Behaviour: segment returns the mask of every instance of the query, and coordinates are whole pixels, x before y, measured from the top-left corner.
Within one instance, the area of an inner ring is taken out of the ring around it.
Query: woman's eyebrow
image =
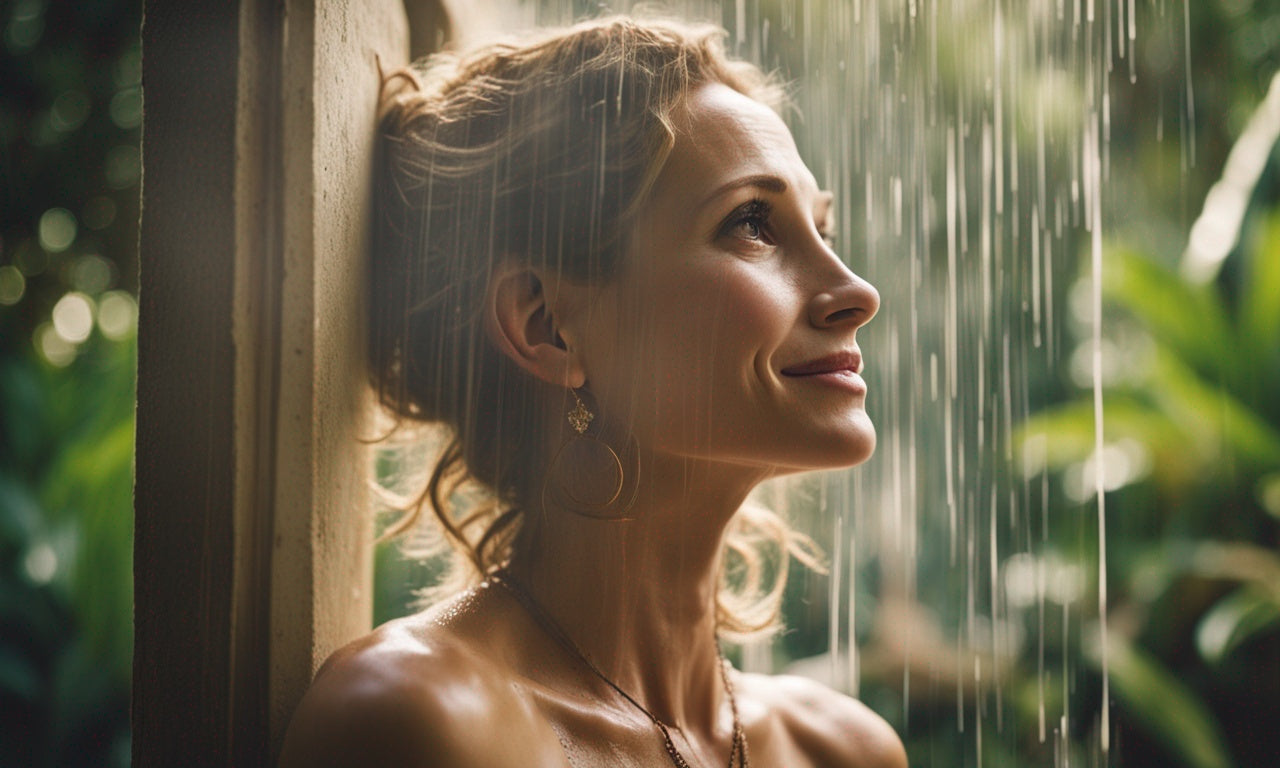
[[[788,188],[787,182],[779,176],[768,174],[755,174],[733,180],[719,187],[714,191],[697,206],[698,211],[716,199],[729,192],[746,187],[756,187],[777,194],[785,193]]]

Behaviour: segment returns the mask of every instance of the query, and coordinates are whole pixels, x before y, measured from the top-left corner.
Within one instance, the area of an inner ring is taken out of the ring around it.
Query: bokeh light
[[[58,335],[69,343],[78,344],[88,339],[94,325],[94,308],[92,299],[80,292],[69,292],[62,297],[53,308],[52,315],[53,326]]]
[[[34,584],[41,585],[47,584],[52,581],[58,570],[58,558],[53,548],[47,543],[42,542],[29,550],[23,560],[23,568],[28,579]]]
[[[112,122],[118,127],[124,130],[136,128],[142,123],[142,92],[140,87],[133,86],[116,93],[112,99],[109,108],[109,112]]]
[[[50,122],[54,129],[63,132],[70,132],[81,126],[87,118],[90,112],[90,102],[88,97],[84,92],[77,90],[68,90],[59,95],[53,103],[50,115]]]
[[[25,292],[25,278],[20,270],[11,264],[0,268],[0,305],[14,305],[20,301]]]
[[[19,0],[13,7],[12,13],[4,32],[4,40],[6,47],[11,54],[17,55],[28,52],[39,42],[44,30],[43,3],[38,0]]]
[[[75,260],[70,267],[69,274],[71,285],[77,290],[90,295],[97,295],[110,288],[115,278],[115,267],[109,260],[97,254],[88,254]]]
[[[1145,478],[1151,472],[1152,464],[1150,453],[1145,446],[1134,440],[1127,438],[1104,446],[1100,461],[1096,454],[1091,454],[1085,461],[1069,466],[1063,478],[1063,491],[1068,498],[1077,503],[1085,503],[1092,497],[1096,490],[1098,480],[1097,473],[1102,472],[1102,487],[1105,491],[1112,492]]]
[[[135,332],[137,323],[137,303],[131,295],[123,291],[112,291],[103,295],[98,308],[97,321],[102,334],[109,339],[118,341],[128,338]]]
[[[1018,553],[1009,557],[1003,564],[1004,573],[1003,584],[1011,607],[1025,609],[1034,606],[1042,594],[1048,600],[1061,605],[1070,605],[1081,597],[1087,582],[1086,574],[1078,565],[1051,551],[1039,556],[1028,553]]]
[[[52,253],[59,253],[66,250],[74,242],[77,232],[77,223],[74,215],[64,208],[56,207],[48,210],[42,215],[39,222],[38,233],[40,245],[46,251]]]
[[[58,333],[50,322],[46,322],[37,327],[33,335],[37,350],[46,361],[57,367],[64,367],[70,364],[75,359],[77,352],[77,346],[67,341]]]

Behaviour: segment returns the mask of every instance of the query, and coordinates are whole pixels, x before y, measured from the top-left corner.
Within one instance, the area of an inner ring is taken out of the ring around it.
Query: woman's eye
[[[757,217],[740,219],[736,225],[737,234],[748,239],[759,240],[764,238],[765,230],[765,222]]]
[[[769,218],[771,211],[769,204],[761,200],[752,200],[735,210],[725,221],[721,229],[721,235],[765,243],[772,243],[769,231]]]

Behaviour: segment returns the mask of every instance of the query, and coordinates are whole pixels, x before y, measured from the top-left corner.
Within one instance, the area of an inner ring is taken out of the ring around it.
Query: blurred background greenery
[[[1106,253],[1107,343],[1120,352],[1121,372],[1107,378],[1106,419],[1118,475],[1108,475],[1111,679],[1114,765],[1264,768],[1280,764],[1280,363],[1280,150],[1272,146],[1222,270],[1208,282],[1194,281],[1178,271],[1192,225],[1280,63],[1280,4],[1272,0],[1198,0],[1189,4],[1191,60],[1155,39],[1138,60],[1137,85],[1117,89],[1113,106],[1110,183],[1126,204],[1126,219],[1109,232]],[[0,539],[0,766],[122,766],[129,761],[128,708],[131,652],[131,469],[136,316],[140,93],[139,2],[12,0],[0,4]],[[1084,672],[1048,694],[1090,724],[1101,697],[1096,648],[1058,645],[1064,634],[1029,611],[1016,615],[1034,641],[1025,644],[1004,679],[1001,726],[989,737],[982,765],[1059,765],[1067,756],[1039,739],[1040,658],[1052,673],[1074,653]],[[1082,473],[1093,448],[1091,395],[1064,367],[1050,404],[1020,426],[1021,459],[1033,454],[1057,505],[1090,509]],[[959,735],[954,694],[901,696],[902,679],[868,664],[860,691],[906,735],[913,766],[977,765],[971,737]],[[799,578],[787,615],[793,629],[776,645],[781,664],[818,653],[828,646],[824,591]],[[415,587],[433,577],[433,565],[404,561],[385,544],[378,552],[377,622],[403,613]],[[1196,92],[1194,160],[1186,144],[1157,134],[1147,117],[1185,90],[1188,71]],[[1055,550],[1081,573],[1093,573],[1085,514],[1063,515],[1053,539],[1084,544]],[[1177,4],[1139,0],[1140,13],[1182,13]],[[873,580],[859,583],[861,605],[874,605],[878,595]],[[935,578],[922,561],[919,579]]]
[[[124,766],[129,760],[128,710],[132,644],[132,474],[141,102],[139,34],[140,2],[16,0],[0,4],[0,381],[0,766]]]

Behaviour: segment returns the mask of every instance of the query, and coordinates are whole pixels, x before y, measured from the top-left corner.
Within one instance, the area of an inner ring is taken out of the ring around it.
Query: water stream
[[[787,617],[801,635],[825,638],[823,649],[799,647],[786,636],[741,652],[741,665],[769,671],[799,670],[864,699],[893,722],[913,749],[913,765],[1009,765],[1032,756],[1039,765],[1106,765],[1112,741],[1107,670],[1106,435],[1101,399],[1108,360],[1102,325],[1103,249],[1113,220],[1110,180],[1112,91],[1137,81],[1136,60],[1149,27],[1190,45],[1188,0],[688,0],[666,4],[679,17],[715,21],[730,31],[730,50],[792,80],[797,110],[787,117],[806,161],[837,200],[839,251],[883,295],[881,313],[860,335],[880,444],[871,462],[848,472],[792,481],[770,492],[818,540],[829,557],[830,575],[798,577]],[[1093,392],[1094,457],[1061,483],[1046,472],[1048,437],[1021,429],[1029,415],[1072,394],[1072,382]],[[505,27],[565,23],[597,12],[596,2],[507,0],[499,17]],[[1184,169],[1194,164],[1194,92],[1189,77],[1176,110]]]

